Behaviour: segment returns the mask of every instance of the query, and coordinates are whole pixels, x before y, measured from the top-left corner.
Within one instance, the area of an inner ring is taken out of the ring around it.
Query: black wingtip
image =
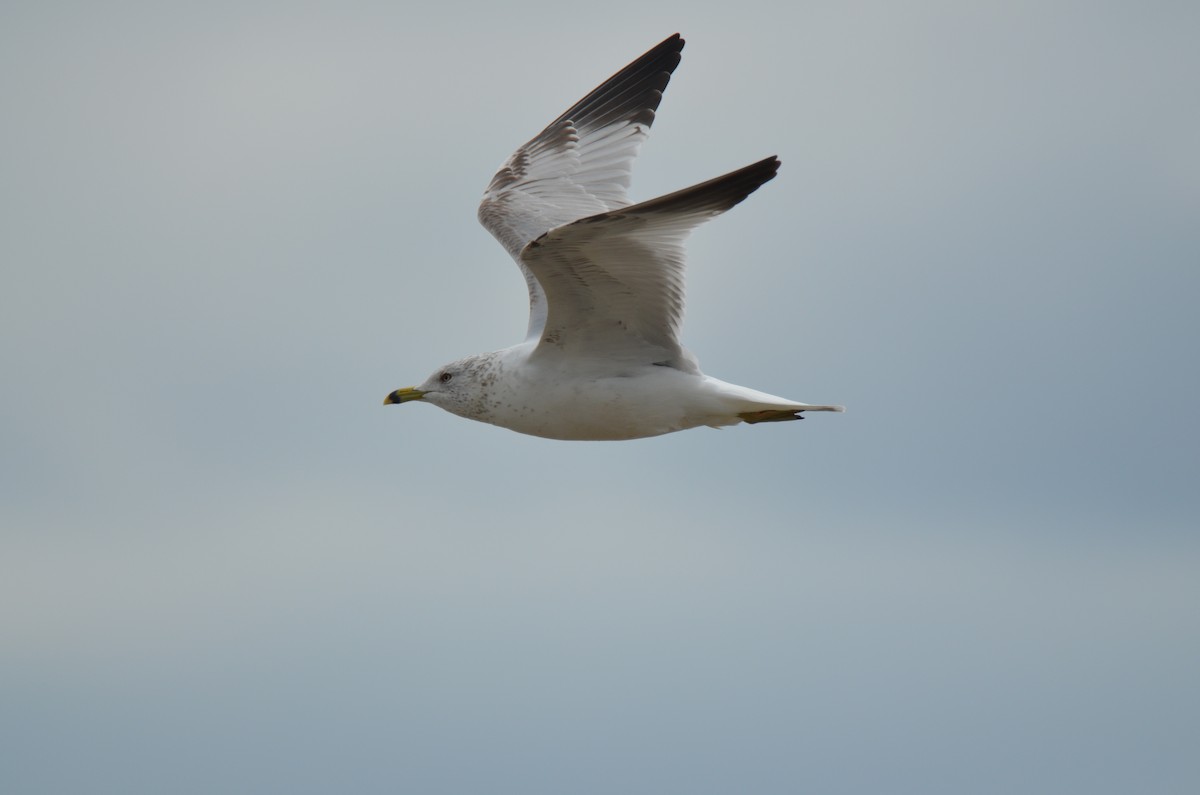
[[[684,37],[677,34],[672,34],[665,38],[653,47],[651,47],[637,60],[641,60],[648,55],[661,52],[661,50],[673,49],[679,52],[688,41]]]
[[[764,182],[774,178],[777,174],[782,162],[777,155],[772,155],[748,166],[741,169],[741,171],[762,176]]]
[[[675,33],[636,59],[589,93],[561,115],[550,127],[567,120],[578,126],[600,125],[623,118],[650,126],[671,76],[681,61],[681,51],[686,43],[679,33]]]
[[[699,184],[617,211],[623,213],[700,210],[722,212],[731,208],[742,201],[761,186],[775,177],[781,165],[779,158],[773,155],[742,168]]]

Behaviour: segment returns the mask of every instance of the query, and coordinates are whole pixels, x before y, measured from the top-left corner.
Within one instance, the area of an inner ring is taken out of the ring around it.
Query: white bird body
[[[525,277],[531,303],[526,341],[503,350],[467,357],[440,368],[423,385],[392,391],[385,404],[425,400],[457,415],[532,435],[567,440],[620,440],[654,436],[695,427],[795,420],[805,411],[843,411],[841,406],[804,404],[704,376],[693,356],[679,342],[684,292],[684,241],[695,227],[734,206],[776,175],[780,162],[774,156],[704,183],[636,205],[626,197],[633,159],[653,120],[664,89],[680,59],[683,40],[676,33],[596,88],[514,153],[491,180],[479,209],[480,221],[510,253]]]
[[[655,436],[701,426],[719,427],[746,422],[768,421],[746,416],[762,412],[784,414],[776,419],[793,419],[793,413],[809,410],[838,410],[838,407],[808,405],[668,366],[636,364],[622,365],[608,359],[540,358],[534,355],[537,345],[527,342],[502,350],[474,356],[449,364],[418,388],[424,399],[454,414],[534,436],[565,440],[625,440]],[[479,384],[482,389],[457,391],[439,388],[445,373],[455,380]]]

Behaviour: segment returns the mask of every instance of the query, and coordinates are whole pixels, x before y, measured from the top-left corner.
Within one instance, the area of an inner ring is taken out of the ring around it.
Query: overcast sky
[[[1181,2],[574,3],[250,3],[7,2],[0,16],[0,611],[0,790],[6,793],[1014,793],[1200,792],[1200,419],[1200,221],[1200,5]],[[676,30],[689,42],[635,170],[633,198],[646,199],[778,153],[781,176],[691,238],[686,342],[709,375],[808,402],[846,404],[847,414],[617,443],[555,443],[460,419],[427,405],[381,406],[388,391],[422,381],[441,362],[519,342],[526,324],[524,282],[473,215],[484,186],[510,152],[607,76]]]

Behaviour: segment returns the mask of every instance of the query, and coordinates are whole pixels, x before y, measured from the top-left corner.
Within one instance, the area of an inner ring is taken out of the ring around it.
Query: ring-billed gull
[[[804,411],[843,411],[842,406],[805,404],[728,383],[702,374],[695,357],[678,342],[684,295],[684,242],[693,228],[738,204],[775,175],[781,162],[774,156],[712,180],[635,205],[627,198],[632,162],[653,121],[664,90],[679,62],[684,40],[676,33],[630,64],[579,101],[510,157],[490,182],[479,209],[479,219],[517,262],[529,287],[530,315],[526,340],[514,346],[457,360],[438,369],[423,384],[390,392],[384,404],[426,401],[457,415],[532,435],[565,440],[623,440],[659,435],[690,428],[801,419]]]

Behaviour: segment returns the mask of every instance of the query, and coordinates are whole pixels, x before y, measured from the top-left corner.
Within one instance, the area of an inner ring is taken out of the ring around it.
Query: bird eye
[[[452,380],[453,376],[450,372],[443,372],[439,377],[439,381],[442,383],[447,383]]]

